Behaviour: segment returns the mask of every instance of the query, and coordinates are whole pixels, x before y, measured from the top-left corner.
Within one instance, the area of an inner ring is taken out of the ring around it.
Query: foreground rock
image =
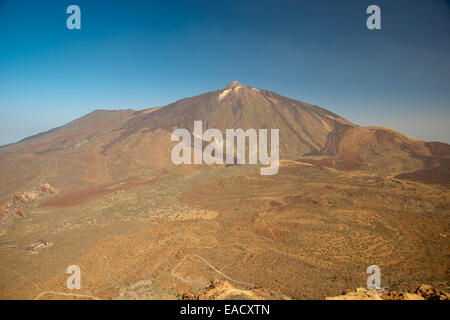
[[[213,281],[208,287],[199,292],[195,294],[188,293],[184,293],[181,297],[182,300],[291,300],[291,298],[285,295],[273,292],[263,288],[245,289],[238,288],[227,281]]]
[[[325,300],[450,300],[450,294],[446,292],[432,287],[428,285],[421,285],[412,293],[404,292],[400,292],[392,291],[388,293],[380,295],[376,290],[367,290],[363,288],[359,288],[355,291],[344,294],[339,296],[331,297],[326,297]]]

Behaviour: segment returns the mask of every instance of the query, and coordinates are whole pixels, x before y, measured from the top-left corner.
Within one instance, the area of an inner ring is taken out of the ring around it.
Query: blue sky
[[[0,0],[0,145],[14,142],[30,135],[62,125],[95,109],[143,109],[167,104],[179,99],[222,88],[232,81],[237,80],[247,85],[268,90],[326,108],[357,124],[387,126],[419,139],[450,142],[450,0],[400,0],[378,1],[372,0],[260,1],[102,1],[96,0],[48,1]],[[366,27],[366,8],[372,4],[380,5],[382,12],[382,30],[369,31]],[[72,4],[80,5],[82,16],[82,30],[67,30],[66,25],[66,8]]]

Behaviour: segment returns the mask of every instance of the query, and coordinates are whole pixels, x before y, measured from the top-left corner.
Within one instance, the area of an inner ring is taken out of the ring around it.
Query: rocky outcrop
[[[352,292],[349,292],[345,294],[333,297],[326,297],[325,300],[382,300],[382,299],[376,290],[367,290],[363,288],[359,288]]]
[[[38,200],[44,199],[51,195],[57,194],[60,191],[47,183],[41,183],[38,188],[20,193],[20,192],[15,193],[12,197],[10,201],[7,201],[0,206],[0,231],[5,230],[12,222],[15,217],[19,217],[25,220],[25,208],[31,203]]]
[[[381,295],[384,300],[450,300],[450,294],[444,291],[434,288],[431,286],[422,284],[412,293],[400,293],[393,291],[385,295]]]
[[[345,294],[333,297],[326,297],[325,300],[450,300],[450,294],[444,291],[432,287],[432,286],[421,284],[413,293],[407,292],[400,292],[392,291],[385,294],[380,294],[375,290],[367,290],[363,288],[359,288],[352,292],[349,292]]]
[[[184,300],[291,300],[290,297],[261,288],[255,288],[249,289],[239,288],[227,281],[212,281],[210,285],[206,288],[195,294],[189,293],[187,292],[182,294],[181,299]]]
[[[49,184],[47,183],[41,183],[39,187],[41,192],[44,193],[49,194],[53,194],[51,195],[58,193],[58,190]]]

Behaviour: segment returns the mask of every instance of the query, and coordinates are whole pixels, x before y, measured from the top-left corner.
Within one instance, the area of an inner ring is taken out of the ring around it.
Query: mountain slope
[[[0,169],[3,179],[0,188],[1,198],[8,198],[13,193],[44,182],[49,182],[64,191],[94,185],[111,183],[137,177],[149,180],[160,174],[159,169],[169,170],[175,168],[170,159],[170,151],[175,143],[170,141],[171,132],[176,128],[185,128],[192,131],[194,122],[201,120],[204,128],[229,129],[267,128],[280,130],[280,159],[310,159],[307,161],[329,161],[320,158],[327,157],[340,161],[351,161],[355,168],[388,174],[396,174],[434,168],[447,164],[439,159],[450,157],[450,148],[447,144],[427,143],[406,136],[388,128],[360,127],[322,108],[278,95],[269,91],[246,86],[234,81],[223,89],[180,100],[163,107],[139,111],[128,110],[112,111],[95,111],[66,125],[0,149]],[[315,157],[320,160],[309,160]]]

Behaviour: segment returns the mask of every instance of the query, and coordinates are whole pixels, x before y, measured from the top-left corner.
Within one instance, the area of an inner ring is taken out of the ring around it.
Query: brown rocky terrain
[[[378,293],[376,290],[367,290],[363,288],[359,288],[356,290],[339,296],[333,297],[327,297],[326,300],[450,300],[450,294],[444,291],[439,290],[432,287],[428,285],[422,285],[412,292],[399,292],[393,291],[383,294]]]
[[[223,89],[181,100],[167,106],[145,110],[95,111],[66,125],[0,149],[0,299],[49,299],[72,298],[130,299],[151,298],[231,299],[237,297],[256,299],[265,298],[320,299],[365,285],[367,265],[378,264],[382,272],[382,285],[391,291],[405,292],[424,282],[439,290],[449,291],[449,235],[450,195],[449,191],[450,145],[419,141],[387,128],[361,127],[319,107],[234,82]],[[202,120],[204,128],[278,128],[280,132],[280,168],[277,175],[261,177],[258,165],[177,165],[171,163],[170,152],[175,143],[170,141],[171,132],[176,128],[192,129],[194,120]],[[79,265],[82,271],[82,289],[72,292],[65,287],[68,265]],[[34,244],[39,247],[33,255],[26,249]]]

